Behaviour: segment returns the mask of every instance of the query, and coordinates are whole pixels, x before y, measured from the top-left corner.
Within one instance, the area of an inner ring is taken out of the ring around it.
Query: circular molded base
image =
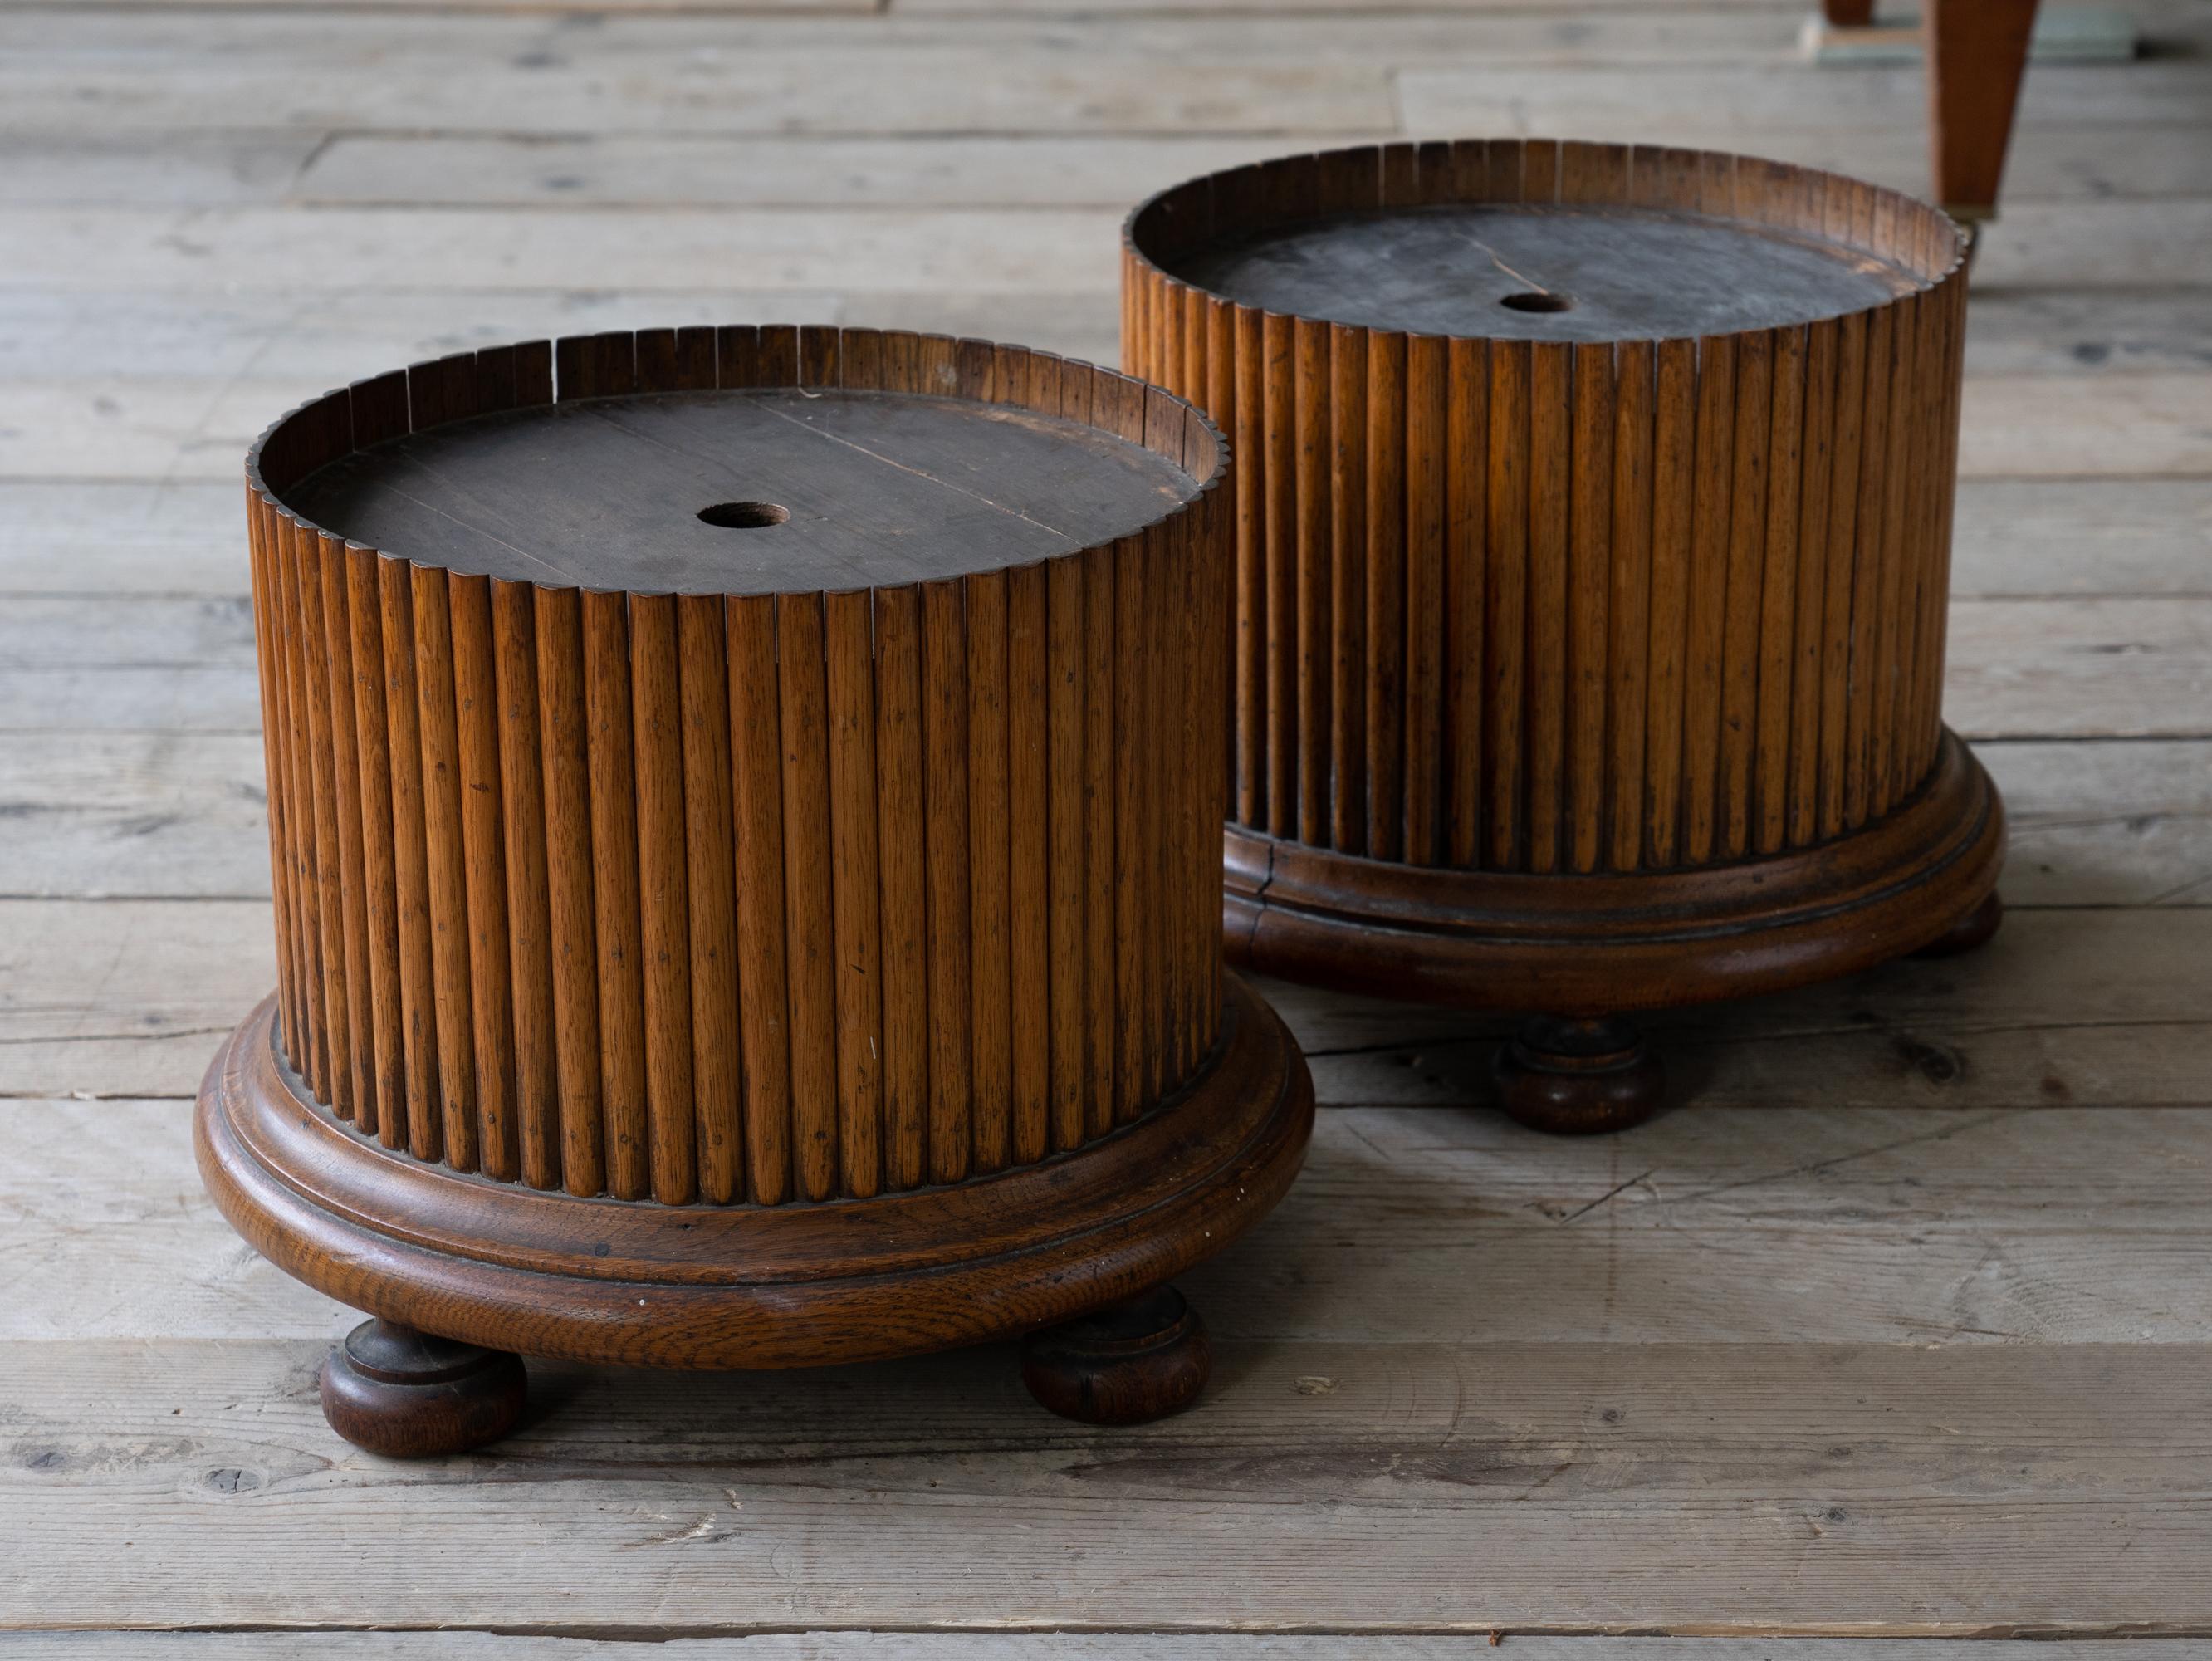
[[[1340,855],[1231,826],[1226,833],[1225,946],[1232,962],[1273,975],[1345,989],[1476,1007],[1593,1017],[1759,994],[1851,973],[1911,952],[1943,935],[1992,896],[2004,855],[2003,806],[1986,773],[1955,735],[1946,733],[1931,776],[1915,795],[1883,819],[1819,847],[1702,867],[1626,873],[1535,874],[1421,867]]]
[[[1664,1072],[1662,1063],[1631,1024],[1618,1018],[1585,1019],[1538,1017],[1528,1019],[1499,1052],[1493,1068],[1502,1105],[1510,1116],[1533,1129],[1554,1135],[1595,1135],[1626,1129],[1653,1116],[1664,1104]]]
[[[281,1268],[337,1299],[408,1327],[496,1349],[586,1361],[699,1368],[781,1367],[884,1359],[1031,1331],[1154,1288],[1236,1239],[1279,1201],[1302,1160],[1314,1114],[1311,1080],[1291,1035],[1266,1005],[1232,976],[1225,987],[1224,1030],[1208,1066],[1192,1084],[1119,1133],[1039,1165],[934,1189],[818,1203],[667,1206],[540,1191],[422,1163],[368,1140],[313,1103],[273,1052],[273,1002],[264,1002],[229,1038],[202,1084],[194,1137],[203,1179],[233,1226]]]
[[[1972,910],[1963,916],[1942,934],[1917,948],[1911,955],[1922,959],[1939,959],[1972,952],[1987,944],[1998,931],[2005,914],[2001,896],[1993,891]]]
[[[501,1439],[519,1423],[526,1399],[526,1374],[519,1356],[459,1343],[380,1319],[357,1325],[325,1361],[319,1379],[320,1400],[327,1422],[345,1439],[377,1454],[397,1458],[428,1457],[466,1451]]]
[[[1144,1422],[1180,1411],[1197,1400],[1211,1373],[1211,1350],[1203,1323],[1179,1292],[1169,1286],[1030,1336],[1023,1347],[1023,1377],[1038,1402],[1063,1417],[1093,1424],[1120,1425]]]

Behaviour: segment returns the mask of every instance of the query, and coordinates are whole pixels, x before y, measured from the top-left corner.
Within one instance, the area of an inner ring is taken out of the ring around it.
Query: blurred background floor
[[[353,1317],[263,1264],[217,1218],[192,1172],[186,1110],[208,1056],[274,978],[239,468],[252,435],[304,395],[410,361],[519,337],[714,320],[842,321],[986,334],[1113,361],[1119,220],[1151,189],[1243,159],[1372,137],[1529,133],[1730,146],[1924,187],[1923,88],[1915,67],[1808,67],[1797,3],[1152,5],[1106,0],[628,5],[323,4],[0,6],[0,1654],[230,1657],[316,1653],[516,1658],[669,1652],[724,1661],[885,1656],[1243,1661],[1486,1653],[1489,1634],[1554,1661],[1850,1661],[1886,1637],[2057,1636],[2040,1657],[2180,1658],[2212,1624],[2212,7],[2134,0],[2142,59],[2030,70],[2003,205],[1973,279],[1948,709],[2008,792],[2014,823],[2007,928],[1990,950],[1665,1023],[1692,1105],[1612,1141],[1545,1141],[1487,1105],[1492,1021],[1273,988],[1310,1053],[1324,1107],[1307,1177],[1260,1232],[1186,1283],[1215,1329],[1222,1364],[1200,1409],[1145,1430],[1099,1433],[1042,1416],[1000,1352],[800,1375],[681,1378],[539,1367],[538,1423],[486,1456],[399,1467],[337,1442],[314,1405],[313,1367]]]

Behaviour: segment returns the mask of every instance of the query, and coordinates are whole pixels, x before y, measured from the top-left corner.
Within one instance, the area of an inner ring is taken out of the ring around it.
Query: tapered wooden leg
[[[1942,934],[1911,954],[1920,959],[1940,959],[1973,951],[1986,944],[1999,929],[2004,913],[2000,894],[1993,891],[1975,908]]]
[[[1521,1123],[1556,1135],[1599,1134],[1625,1129],[1653,1116],[1663,1104],[1663,1066],[1632,1024],[1618,1017],[1584,1019],[1544,1016],[1528,1019],[1497,1057],[1494,1071],[1504,1109]]]
[[[1023,1380],[1038,1402],[1061,1416],[1094,1424],[1133,1424],[1159,1418],[1183,1409],[1197,1399],[1211,1372],[1210,1346],[1202,1322],[1177,1290],[1162,1287],[1066,1323],[1030,1335],[1023,1346]]]
[[[1925,36],[1930,122],[1931,167],[1938,203],[1955,217],[1972,222],[1994,218],[2020,87],[2027,66],[2038,0],[1925,0]]]
[[[519,1356],[434,1336],[398,1323],[374,1319],[354,1329],[325,1361],[320,1378],[320,1396],[326,1421],[344,1439],[373,1452],[397,1458],[428,1457],[469,1451],[504,1437],[520,1420],[526,1397],[526,1374]]]

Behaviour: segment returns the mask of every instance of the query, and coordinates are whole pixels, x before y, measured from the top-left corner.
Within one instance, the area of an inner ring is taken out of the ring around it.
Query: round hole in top
[[[701,510],[697,516],[702,522],[722,528],[740,529],[763,528],[788,522],[790,511],[781,505],[760,501],[733,501],[713,504]]]
[[[1573,307],[1574,301],[1571,295],[1543,290],[1524,290],[1507,294],[1500,298],[1499,303],[1507,308],[1526,313],[1551,313],[1567,311]]]

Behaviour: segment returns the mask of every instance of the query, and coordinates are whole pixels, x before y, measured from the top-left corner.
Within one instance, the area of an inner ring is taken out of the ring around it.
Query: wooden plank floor
[[[1397,0],[793,0],[206,6],[0,3],[0,1657],[605,1658],[757,1661],[958,1655],[988,1661],[1444,1661],[1506,1647],[1537,1661],[1860,1661],[1875,1652],[1958,1661],[2016,1635],[2056,1661],[2212,1655],[2212,52],[2207,0],[2127,0],[2154,50],[2134,65],[2032,72],[2007,205],[1975,275],[1948,707],[2011,800],[2010,922],[1990,950],[1662,1023],[1693,1105],[1616,1140],[1548,1141],[1506,1123],[1486,1101],[1493,1020],[1273,988],[1310,1053],[1324,1107],[1307,1176],[1264,1228],[1188,1282],[1219,1337],[1216,1389],[1191,1415],[1134,1433],[1089,1433],[1033,1409],[1003,1348],[823,1373],[707,1379],[542,1366],[533,1422],[487,1456],[404,1468],[349,1451],[319,1421],[313,1369],[351,1315],[276,1274],[221,1224],[192,1173],[186,1104],[216,1041],[272,981],[258,720],[236,478],[243,443],[277,411],[334,382],[465,345],[555,332],[720,319],[837,320],[983,332],[1111,359],[1119,215],[1151,188],[1247,157],[1374,136],[1531,131],[1723,143],[1922,185],[1922,85],[1911,70],[1809,70],[1792,52],[1802,0],[1412,3]]]

